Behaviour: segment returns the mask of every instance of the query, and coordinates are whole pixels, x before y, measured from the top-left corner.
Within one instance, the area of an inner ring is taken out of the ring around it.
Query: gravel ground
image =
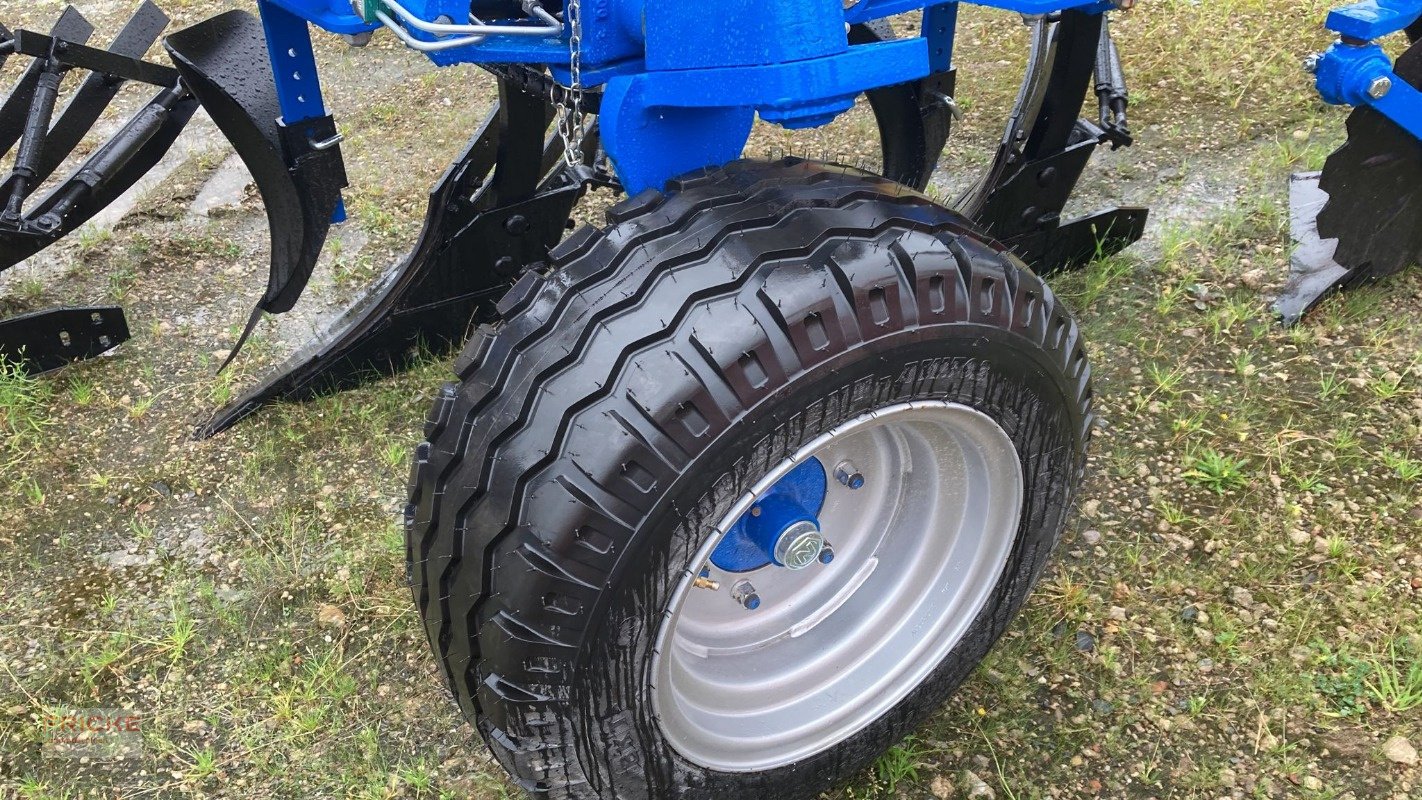
[[[1287,271],[1286,175],[1316,166],[1342,135],[1341,113],[1318,106],[1296,67],[1300,55],[1325,43],[1322,2],[1157,0],[1117,25],[1133,83],[1139,146],[1099,158],[1078,202],[1084,210],[1119,200],[1156,209],[1147,242],[1053,284],[1079,310],[1091,344],[1102,420],[1077,521],[1027,611],[974,679],[929,723],[834,798],[1422,798],[1422,791],[1422,442],[1422,271],[1330,301],[1297,330],[1283,331],[1266,316],[1265,299]],[[408,459],[444,362],[309,405],[274,407],[215,441],[193,442],[192,427],[312,334],[411,244],[429,187],[486,111],[493,84],[474,70],[435,71],[385,38],[363,51],[321,40],[324,79],[348,137],[352,222],[338,232],[299,311],[264,326],[232,371],[214,375],[265,281],[265,216],[210,124],[199,120],[156,184],[111,229],[90,231],[0,278],[0,310],[7,314],[66,303],[122,301],[137,335],[112,356],[33,381],[0,376],[0,619],[0,797],[516,797],[447,697],[404,588],[399,511]],[[1008,15],[971,12],[961,39],[960,95],[969,117],[955,135],[933,190],[949,198],[988,157],[1021,68],[1024,28]],[[47,716],[72,707],[127,708],[141,720],[136,759],[56,759],[41,746]],[[863,110],[821,132],[796,137],[762,128],[752,150],[819,155],[874,166]],[[61,4],[0,0],[0,21],[42,28]],[[166,5],[179,23],[191,23],[233,3],[175,0]],[[101,31],[114,28],[128,3],[83,2]],[[582,217],[595,223],[612,197],[596,197]]]

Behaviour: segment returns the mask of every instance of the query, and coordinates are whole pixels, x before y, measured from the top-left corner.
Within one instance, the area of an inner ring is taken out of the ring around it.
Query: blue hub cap
[[[766,492],[755,505],[738,520],[712,554],[710,560],[718,568],[727,572],[744,573],[772,565],[798,570],[819,562],[825,545],[818,518],[825,501],[827,485],[826,469],[817,458],[811,458],[787,474]]]

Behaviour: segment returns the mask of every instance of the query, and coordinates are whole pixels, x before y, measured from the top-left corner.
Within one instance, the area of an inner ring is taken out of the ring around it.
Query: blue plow
[[[881,173],[917,191],[929,184],[958,109],[955,52],[959,3],[928,0],[828,0],[723,0],[711,8],[685,0],[603,0],[585,14],[577,0],[256,0],[253,9],[225,13],[163,39],[169,65],[143,58],[169,21],[150,1],[106,48],[91,44],[93,27],[72,8],[46,33],[0,27],[0,59],[31,59],[0,113],[0,154],[15,149],[10,173],[0,185],[0,271],[15,265],[70,234],[125,191],[162,158],[199,106],[207,110],[251,171],[267,209],[272,242],[268,283],[232,353],[234,358],[262,315],[290,311],[308,283],[332,226],[344,220],[345,172],[338,121],[324,101],[311,35],[314,28],[363,46],[375,35],[393,36],[437,65],[477,64],[498,78],[497,106],[431,193],[423,233],[411,253],[285,366],[212,418],[198,433],[212,436],[274,400],[303,400],[406,368],[420,352],[456,350],[473,325],[499,319],[498,301],[522,273],[539,266],[566,235],[572,210],[589,190],[612,189],[634,195],[743,156],[755,119],[794,130],[828,125],[862,100],[871,105],[882,144]],[[1119,206],[1072,219],[1064,211],[1096,148],[1129,146],[1129,90],[1107,17],[1130,1],[981,0],[1027,21],[1033,35],[1022,89],[988,169],[954,205],[971,222],[1041,273],[1070,269],[1127,247],[1144,234],[1148,209]],[[1418,36],[1422,0],[1376,0],[1336,10],[1328,19],[1340,42],[1309,62],[1325,101],[1356,106],[1348,142],[1318,177],[1296,180],[1296,231],[1307,244],[1295,258],[1295,278],[1278,303],[1280,315],[1292,322],[1329,291],[1396,272],[1416,260],[1422,241],[1414,198],[1422,168],[1422,54],[1411,52],[1393,65],[1376,41],[1399,30]],[[0,353],[36,373],[113,348],[129,335],[120,309],[98,307],[33,314],[0,327]],[[112,139],[60,180],[51,180],[122,83],[150,84],[154,98]],[[62,111],[56,112],[61,82],[70,71],[88,76]],[[912,12],[914,31],[889,20]],[[91,330],[76,328],[75,319],[99,319]]]

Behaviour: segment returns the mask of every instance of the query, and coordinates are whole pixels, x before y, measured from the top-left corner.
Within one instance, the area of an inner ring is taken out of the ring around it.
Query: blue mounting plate
[[[756,504],[739,519],[712,554],[711,563],[721,570],[738,573],[753,571],[774,564],[772,554],[777,536],[792,524],[805,520],[815,521],[823,506],[827,490],[827,474],[819,459],[811,458],[787,474],[758,499]]]
[[[1369,0],[1363,2],[1339,8],[1330,12],[1325,25],[1331,30],[1358,41],[1371,41],[1404,29],[1422,15],[1422,0]]]

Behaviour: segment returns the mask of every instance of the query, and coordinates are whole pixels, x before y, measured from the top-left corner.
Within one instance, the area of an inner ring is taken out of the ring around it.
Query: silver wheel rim
[[[662,734],[683,757],[705,768],[725,772],[753,772],[784,766],[824,751],[858,733],[915,689],[961,641],[1000,580],[1017,533],[1023,501],[1021,464],[1010,438],[994,420],[970,407],[936,400],[882,407],[824,433],[770,472],[728,512],[690,564],[672,597],[659,632],[652,667],[652,701]],[[722,573],[709,560],[725,533],[786,473],[816,457],[831,475],[819,523],[834,552],[834,562],[799,570],[770,566],[748,573]],[[752,580],[763,604],[752,612],[736,602],[728,588],[743,578]],[[863,488],[852,489],[833,478],[835,465],[850,459],[866,478]],[[696,588],[706,567],[721,589]]]

